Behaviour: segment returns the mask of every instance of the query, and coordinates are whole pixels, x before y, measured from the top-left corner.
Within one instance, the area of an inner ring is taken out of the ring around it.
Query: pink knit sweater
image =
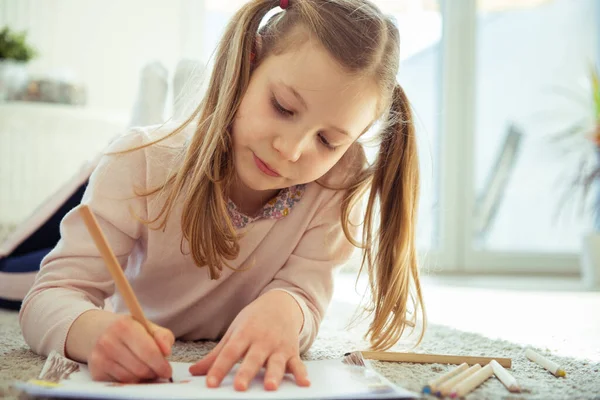
[[[240,255],[229,264],[235,268],[251,266],[248,270],[239,273],[225,267],[219,280],[210,280],[207,268],[196,268],[186,242],[183,255],[180,249],[181,237],[181,204],[174,208],[165,230],[153,230],[132,218],[129,208],[142,218],[155,217],[162,203],[159,198],[135,197],[133,186],[145,189],[163,183],[170,172],[181,160],[182,149],[188,132],[142,150],[118,156],[104,156],[92,174],[82,203],[90,206],[121,265],[149,320],[173,331],[176,337],[184,340],[219,339],[239,312],[260,295],[271,290],[283,290],[292,295],[304,313],[304,323],[300,335],[300,351],[305,352],[313,342],[333,292],[334,270],[349,258],[354,248],[343,235],[340,219],[342,192],[326,189],[314,182],[307,184],[301,199],[282,219],[262,218],[248,224],[243,230],[247,232],[240,241]],[[112,279],[76,208],[66,215],[61,224],[61,241],[44,259],[34,285],[25,298],[20,314],[20,323],[25,340],[35,352],[46,355],[55,350],[64,354],[66,337],[74,320],[85,311],[110,306],[117,313],[129,313],[122,299],[116,291]],[[140,128],[118,138],[109,146],[108,151],[121,150],[137,146],[164,135],[164,129]],[[348,152],[326,176],[329,182],[339,183],[355,172],[345,164],[350,157]]]

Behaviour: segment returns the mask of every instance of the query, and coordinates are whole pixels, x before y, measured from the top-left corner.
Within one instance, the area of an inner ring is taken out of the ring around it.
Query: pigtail
[[[414,125],[409,102],[402,88],[397,84],[394,89],[390,115],[390,123],[382,135],[382,141],[377,159],[374,166],[363,232],[363,242],[365,246],[362,267],[367,263],[372,300],[372,307],[369,311],[373,314],[373,319],[366,335],[370,339],[371,347],[376,350],[384,350],[389,348],[399,340],[407,325],[415,326],[417,309],[421,309],[424,325],[425,315],[420,285],[415,238],[419,193],[419,167]],[[379,221],[377,228],[376,240],[372,237],[375,224],[377,199],[379,199]],[[411,299],[413,308],[412,321],[406,320]],[[422,340],[425,328],[425,324],[418,341]]]

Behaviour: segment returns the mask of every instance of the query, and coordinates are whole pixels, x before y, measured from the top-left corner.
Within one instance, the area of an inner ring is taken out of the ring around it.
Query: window
[[[502,8],[487,6],[484,1],[478,4],[476,62],[476,110],[474,160],[475,194],[479,197],[475,202],[474,247],[483,250],[498,251],[555,253],[574,252],[579,249],[582,233],[589,225],[589,220],[578,218],[575,211],[576,195],[561,208],[564,193],[569,187],[569,176],[573,176],[579,166],[577,160],[563,156],[565,148],[550,140],[551,135],[582,121],[591,109],[591,98],[586,104],[587,88],[581,83],[586,81],[591,63],[597,59],[598,41],[597,1],[589,0],[572,1],[556,0],[516,7],[518,2],[505,1]]]

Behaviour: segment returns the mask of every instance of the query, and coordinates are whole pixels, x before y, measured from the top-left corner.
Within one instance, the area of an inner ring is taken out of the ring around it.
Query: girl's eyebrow
[[[292,93],[297,99],[301,104],[305,110],[309,110],[307,104],[301,95],[291,86],[282,82],[281,81],[281,86]],[[351,135],[345,130],[335,126],[329,126],[329,128],[337,131],[346,136],[351,137]]]
[[[334,126],[329,126],[330,129],[338,131],[340,133],[349,137],[351,137],[351,135],[346,131],[338,127]]]
[[[308,108],[307,104],[303,98],[293,87],[282,82],[281,81],[281,85],[286,89],[292,93],[306,110],[308,109]]]

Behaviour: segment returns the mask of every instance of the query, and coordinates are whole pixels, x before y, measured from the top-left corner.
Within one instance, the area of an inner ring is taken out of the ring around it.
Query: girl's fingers
[[[121,383],[136,383],[141,380],[133,374],[115,361],[108,361],[106,365],[107,376],[109,377],[108,381],[109,380],[115,381]]]
[[[153,337],[149,335],[140,323],[134,322],[123,327],[123,335],[120,337],[123,344],[138,358],[144,361],[157,376],[163,378],[170,378],[172,375],[172,368],[162,353]]]
[[[299,386],[310,386],[310,382],[308,378],[306,368],[299,356],[293,356],[288,362],[288,368],[290,372],[294,375],[296,382]]]
[[[269,357],[267,362],[264,383],[264,390],[277,390],[285,374],[286,368],[286,356],[282,353],[275,353]]]
[[[208,372],[206,381],[208,387],[214,388],[218,387],[224,378],[238,361],[242,358],[248,349],[249,343],[241,338],[236,340],[230,340],[225,344]]]
[[[201,376],[206,375],[219,354],[223,347],[227,342],[230,335],[231,334],[227,333],[216,346],[202,359],[190,367],[189,370],[190,373],[195,376]]]
[[[248,389],[250,383],[254,378],[266,362],[269,352],[259,346],[252,346],[245,356],[243,361],[236,374],[234,381],[234,388],[239,391],[244,391]]]
[[[159,347],[162,353],[165,357],[171,355],[172,347],[174,345],[175,339],[174,335],[170,330],[151,323],[153,331],[153,336]]]
[[[134,383],[140,381],[130,372],[117,363],[109,359],[103,354],[99,352],[93,352],[88,361],[91,376],[94,381],[113,381],[125,383]]]
[[[140,380],[149,379],[154,379],[158,376],[146,364],[131,352],[123,343],[123,342],[114,337],[108,336],[103,336],[98,342],[99,348],[106,359],[113,360]]]

